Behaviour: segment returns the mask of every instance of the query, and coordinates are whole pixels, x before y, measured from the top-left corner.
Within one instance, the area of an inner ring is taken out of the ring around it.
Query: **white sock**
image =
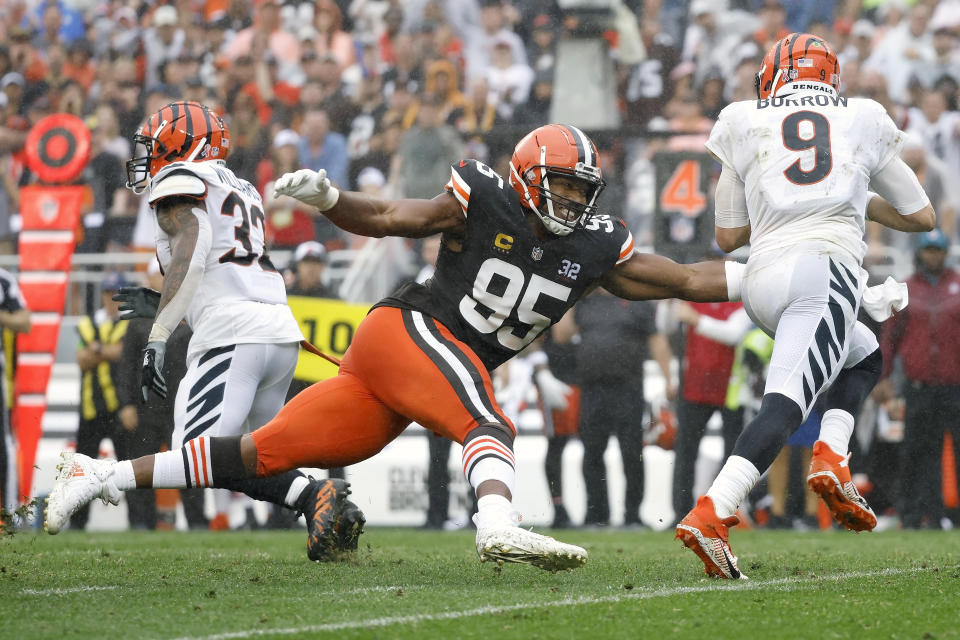
[[[823,415],[820,428],[819,440],[827,444],[834,453],[843,456],[847,454],[855,423],[854,417],[847,411],[840,409],[829,409]]]
[[[740,456],[730,456],[706,494],[713,501],[717,515],[721,518],[729,517],[734,514],[739,506],[759,480],[760,474],[752,462]]]
[[[473,518],[478,528],[499,528],[517,526],[517,519],[511,501],[500,495],[489,494],[478,498],[478,512]]]
[[[156,488],[188,488],[184,466],[183,453],[181,449],[177,449],[155,454],[154,459],[153,481],[152,486]]]
[[[306,476],[299,476],[293,480],[284,499],[284,504],[289,507],[293,508],[296,507],[297,501],[303,492],[309,484],[309,481]]]
[[[123,460],[114,465],[112,477],[113,482],[117,489],[124,491],[130,490],[136,488],[136,482],[132,462],[127,460]]]

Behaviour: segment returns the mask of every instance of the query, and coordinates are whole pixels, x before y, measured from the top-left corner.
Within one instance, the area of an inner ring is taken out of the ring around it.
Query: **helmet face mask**
[[[168,104],[149,117],[133,136],[134,150],[133,157],[126,162],[127,180],[126,186],[138,194],[142,193],[147,187],[151,178],[157,174],[163,167],[175,162],[189,162],[227,159],[230,149],[229,131],[219,116],[207,107],[196,102],[181,101]]]
[[[583,226],[594,212],[596,200],[605,185],[599,165],[596,146],[584,133],[575,127],[552,124],[535,129],[517,144],[510,165],[510,184],[519,195],[524,206],[536,213],[548,231],[555,235],[564,236]]]

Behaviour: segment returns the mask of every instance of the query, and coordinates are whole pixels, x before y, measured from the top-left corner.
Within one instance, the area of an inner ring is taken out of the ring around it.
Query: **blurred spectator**
[[[25,300],[18,287],[16,277],[4,269],[0,269],[0,332],[3,338],[0,345],[0,507],[12,514],[19,505],[17,452],[11,431],[10,412],[13,395],[12,385],[15,361],[6,362],[7,347],[15,342],[15,334],[29,332],[31,328],[31,315]]]
[[[118,418],[119,403],[117,391],[118,369],[123,352],[122,339],[127,329],[128,321],[119,319],[119,303],[112,300],[113,294],[129,284],[119,273],[110,273],[103,280],[101,290],[101,307],[96,312],[80,317],[77,327],[79,342],[76,355],[76,360],[81,372],[80,403],[80,418],[77,432],[76,451],[94,458],[99,457],[100,442],[107,437],[112,441],[118,458],[129,459],[132,440],[131,433],[122,427]],[[89,513],[89,507],[83,507],[70,518],[70,528],[81,530],[85,528]]]
[[[735,348],[754,327],[740,302],[690,303],[674,301],[672,310],[678,320],[686,325],[683,355],[681,365],[681,387],[677,404],[677,432],[674,445],[675,455],[673,479],[673,505],[675,516],[679,518],[693,507],[695,466],[701,441],[706,431],[707,423],[715,413],[720,412],[724,445],[724,462],[731,453],[735,442],[743,428],[744,414],[742,406],[727,407],[728,387],[735,354]]]
[[[626,108],[627,122],[645,127],[650,119],[660,114],[664,105],[673,92],[670,73],[676,66],[679,60],[679,53],[673,40],[656,20],[645,20],[641,26],[641,36],[647,55],[645,59],[624,71],[626,75],[624,93]],[[704,9],[701,2],[699,10]]]
[[[883,378],[879,383],[882,402],[897,395],[890,377],[896,357],[902,361],[904,381],[901,392],[905,402],[904,434],[902,444],[899,512],[903,528],[936,528],[953,526],[946,518],[941,490],[943,473],[941,463],[945,433],[951,433],[954,450],[954,461],[960,461],[960,430],[956,417],[960,412],[960,273],[945,265],[949,244],[948,239],[938,228],[919,237],[916,254],[916,272],[907,281],[911,305],[884,323],[881,337],[883,350]]]
[[[44,0],[36,5],[32,21],[37,27],[38,34],[43,34],[44,38],[49,38],[48,42],[63,42],[67,43],[85,37],[85,26],[83,16],[73,5],[59,0]]]
[[[301,138],[299,144],[300,167],[316,170],[325,169],[329,178],[337,187],[349,188],[347,172],[348,161],[346,149],[346,140],[342,134],[331,130],[330,121],[327,112],[320,109],[313,109],[305,113],[301,129]]]
[[[341,134],[348,134],[350,122],[358,110],[356,106],[346,93],[342,84],[340,70],[336,58],[330,53],[326,53],[315,60],[311,60],[307,67],[307,81],[301,93],[300,100],[305,109],[323,109],[329,116],[331,129]]]
[[[512,122],[516,124],[528,124],[534,127],[539,126],[544,122],[549,122],[554,90],[553,71],[549,70],[536,73],[533,81],[531,94],[525,105],[513,115]]]
[[[145,85],[149,86],[161,83],[160,68],[169,61],[179,57],[184,52],[186,35],[183,29],[178,27],[178,16],[177,9],[170,5],[162,5],[155,10],[152,19],[152,27],[146,30],[143,35],[143,43],[146,59]]]
[[[109,120],[110,108],[105,105],[98,111],[104,115],[104,122],[91,121],[91,158],[83,174],[83,182],[91,189],[91,199],[83,211],[84,238],[77,250],[83,252],[101,253],[107,250],[108,242],[112,241],[114,246],[125,246],[129,244],[135,219],[127,214],[134,209],[130,202],[132,193],[125,188],[126,182],[125,161],[130,158],[129,154],[122,160],[106,146],[116,142],[115,131]]]
[[[908,84],[918,69],[932,63],[934,55],[930,36],[927,32],[927,26],[930,16],[930,7],[923,3],[919,3],[910,8],[909,17],[902,20],[881,39],[876,42],[873,54],[865,61],[865,67],[882,72],[887,77],[889,94],[893,100],[900,102],[906,101],[908,97]]]
[[[692,20],[685,34],[682,52],[682,60],[695,62],[698,73],[704,74],[714,65],[732,58],[734,50],[740,42],[740,38],[736,31],[729,29],[728,25],[720,23],[720,8],[711,0],[694,0],[690,5],[690,15]],[[660,74],[666,74],[673,70],[676,60],[674,51],[662,51],[659,55],[662,64],[670,65],[655,71]],[[655,36],[651,36],[650,31],[659,32],[654,26],[645,25],[642,32],[645,44],[652,40]],[[661,46],[672,47],[669,36],[664,34]],[[646,82],[653,82],[652,78]]]
[[[317,34],[315,41],[315,48],[317,55],[322,57],[327,54],[331,54],[341,73],[356,62],[356,51],[353,37],[343,29],[343,15],[337,4],[332,0],[316,0],[314,12],[314,24]]]
[[[528,57],[531,66],[535,72],[553,71],[555,65],[556,47],[556,37],[558,30],[558,26],[551,16],[547,14],[539,14],[532,19],[532,35],[528,47]],[[650,22],[656,24],[655,20]]]
[[[947,102],[943,94],[937,91],[924,91],[918,108],[909,108],[908,115],[907,133],[916,133],[921,137],[929,150],[947,165],[950,175],[960,175],[960,113],[946,110]]]
[[[384,87],[387,97],[391,96],[398,86],[403,85],[407,91],[414,93],[418,91],[422,83],[423,73],[420,59],[414,47],[411,36],[400,32],[392,41],[393,64],[383,74]]]
[[[468,100],[462,122],[458,127],[464,135],[482,135],[492,130],[495,124],[503,121],[498,114],[498,96],[491,90],[487,77],[480,77],[470,80]]]
[[[91,45],[85,40],[77,40],[70,44],[67,50],[67,60],[64,64],[63,69],[64,75],[79,84],[86,94],[89,90],[95,79],[96,70],[91,58],[93,53]]]
[[[456,130],[442,122],[440,98],[429,94],[421,99],[417,119],[417,124],[403,135],[390,172],[399,178],[403,198],[432,198],[437,195],[437,185],[449,181],[450,165],[463,157],[463,144]]]
[[[310,213],[304,210],[298,201],[288,196],[273,197],[273,182],[285,173],[295,171],[301,168],[299,157],[300,136],[294,130],[286,129],[275,134],[272,145],[271,160],[259,186],[263,199],[266,216],[266,234],[267,244],[274,248],[292,248],[314,239],[314,222]]]
[[[604,454],[611,436],[617,435],[626,483],[624,525],[640,525],[639,509],[644,493],[643,437],[644,389],[643,363],[650,355],[656,360],[669,386],[671,353],[664,335],[656,331],[654,319],[655,306],[648,302],[629,302],[618,299],[602,289],[597,289],[574,306],[574,319],[580,339],[577,355],[577,369],[581,392],[580,438],[584,448],[583,473],[587,496],[585,525],[604,526],[610,523],[610,509],[607,488],[607,476]]]
[[[455,65],[447,59],[438,59],[430,63],[427,68],[425,87],[426,93],[435,95],[440,102],[439,111],[439,117],[441,121],[454,126],[465,117],[468,99],[459,89],[459,79]]]
[[[467,38],[467,47],[466,56],[468,77],[475,77],[479,75],[486,75],[494,56],[494,50],[498,44],[503,44],[509,48],[512,62],[520,65],[527,66],[526,50],[523,42],[518,35],[508,28],[504,8],[501,0],[482,0],[482,6],[480,14],[480,26],[472,29]]]
[[[764,0],[759,11],[761,26],[753,35],[753,39],[762,51],[766,51],[778,41],[789,35],[791,31],[786,25],[786,13],[782,3],[786,0]]]
[[[533,70],[525,63],[514,58],[509,40],[501,39],[495,42],[487,72],[487,76],[491,90],[497,95],[498,101],[497,109],[499,114],[506,120],[511,119],[518,106],[523,104],[527,101],[534,78]]]
[[[933,32],[932,45],[934,55],[929,64],[918,65],[915,72],[925,87],[932,88],[945,76],[952,78],[955,82],[960,81],[960,52],[957,48],[957,35],[952,28],[944,26],[938,28]]]
[[[118,418],[125,435],[127,454],[133,456],[149,455],[169,448],[174,422],[173,407],[180,382],[186,374],[187,347],[192,334],[185,322],[181,322],[168,340],[163,372],[168,384],[168,397],[163,399],[152,393],[144,403],[139,386],[141,355],[147,344],[153,321],[147,318],[135,318],[126,322],[127,328],[122,339],[122,354],[117,364],[116,390],[119,407]],[[175,501],[173,511],[160,509],[160,496],[153,489],[139,489],[125,494],[131,529],[158,529],[158,518],[167,525],[161,528],[173,529],[175,514]],[[206,521],[203,515],[203,489],[182,490],[184,510],[190,529],[206,528]],[[162,287],[162,276],[159,271],[159,263],[153,261],[150,268],[148,285],[157,290]]]
[[[354,101],[356,110],[349,124],[349,134],[347,139],[348,151],[351,160],[364,156],[377,144],[375,138],[382,133],[381,129],[384,115],[387,111],[387,106],[383,94],[382,79],[380,75],[372,74],[363,78],[358,86]],[[354,174],[353,163],[351,163],[351,185]]]
[[[281,65],[281,78],[292,72],[300,57],[300,46],[296,37],[284,29],[280,19],[281,0],[258,0],[253,25],[239,31],[227,45],[224,54],[228,60],[234,61],[243,56],[256,56],[261,55],[268,50]]]

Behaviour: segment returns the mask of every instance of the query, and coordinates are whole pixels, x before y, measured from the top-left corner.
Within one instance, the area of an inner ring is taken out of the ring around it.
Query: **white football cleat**
[[[581,547],[560,542],[551,537],[540,534],[515,526],[499,528],[478,528],[476,538],[476,549],[481,562],[492,561],[530,564],[539,568],[553,572],[578,568],[587,562],[587,551]]]
[[[58,473],[54,487],[46,501],[44,528],[46,532],[52,535],[61,531],[75,512],[94,499],[100,497],[104,503],[118,504],[122,493],[110,479],[117,460],[97,460],[78,453],[61,452],[61,462],[57,467]]]

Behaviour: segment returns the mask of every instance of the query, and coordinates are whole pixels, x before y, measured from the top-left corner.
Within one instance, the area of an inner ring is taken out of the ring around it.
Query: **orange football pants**
[[[419,312],[379,306],[361,322],[343,359],[337,376],[314,384],[296,396],[267,424],[252,433],[258,456],[257,476],[270,476],[298,467],[330,467],[347,466],[372,457],[414,422],[461,444],[468,433],[480,424],[501,423],[516,431],[495,400],[490,375],[476,354],[439,322]]]

